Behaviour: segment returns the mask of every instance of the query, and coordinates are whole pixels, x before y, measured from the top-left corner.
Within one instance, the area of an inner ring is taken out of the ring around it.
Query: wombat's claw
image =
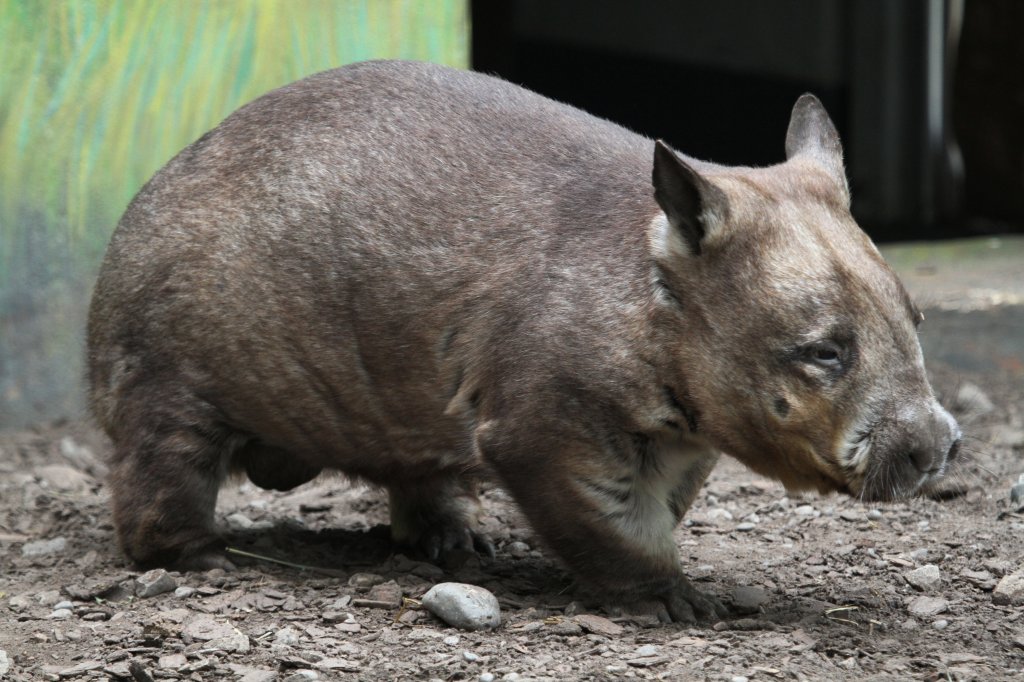
[[[425,533],[420,543],[421,549],[431,561],[436,561],[456,551],[482,554],[494,559],[495,553],[493,545],[487,537],[466,527],[444,526],[433,529]]]
[[[233,571],[237,568],[235,564],[227,558],[221,550],[217,549],[209,549],[180,558],[173,563],[173,569],[184,572],[203,572],[214,569],[221,569],[225,571]]]
[[[676,584],[663,599],[669,615],[673,621],[692,623],[700,619],[707,619],[716,620],[727,617],[730,611],[714,596],[697,590],[685,577]]]

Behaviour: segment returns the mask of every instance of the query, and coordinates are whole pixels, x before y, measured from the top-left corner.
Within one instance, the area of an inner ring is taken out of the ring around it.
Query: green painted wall
[[[460,66],[468,65],[469,35],[468,2],[459,0],[0,0],[0,426],[18,426],[42,419],[83,416],[83,329],[91,286],[108,237],[132,195],[168,159],[240,105],[273,88],[315,72],[359,60],[384,57],[418,59]]]

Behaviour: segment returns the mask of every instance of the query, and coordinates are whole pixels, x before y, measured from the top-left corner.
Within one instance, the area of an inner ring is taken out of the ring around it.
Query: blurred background
[[[110,233],[133,194],[168,159],[236,108],[270,89],[320,70],[370,58],[420,59],[493,73],[670,143],[691,155],[722,163],[760,165],[781,161],[788,114],[799,93],[813,91],[824,101],[843,138],[857,219],[877,241],[929,240],[1024,233],[1024,4],[1015,0],[415,0],[71,0],[0,0],[0,427],[16,427],[47,419],[83,416],[82,333],[93,279]],[[1002,267],[1024,279],[1024,265],[1013,255]]]

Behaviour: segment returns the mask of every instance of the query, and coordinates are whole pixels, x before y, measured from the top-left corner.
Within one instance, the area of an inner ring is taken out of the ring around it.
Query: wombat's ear
[[[724,193],[704,178],[680,158],[663,141],[657,140],[655,146],[652,177],[655,199],[668,219],[670,232],[656,238],[665,243],[658,245],[660,251],[668,253],[681,250],[673,246],[682,240],[686,252],[698,255],[702,253],[702,243],[718,221],[724,218],[727,208],[727,204]]]
[[[793,108],[788,128],[785,145],[787,159],[803,155],[814,159],[837,180],[848,199],[849,191],[843,161],[843,152],[838,132],[820,101],[812,94],[806,93],[799,98]]]

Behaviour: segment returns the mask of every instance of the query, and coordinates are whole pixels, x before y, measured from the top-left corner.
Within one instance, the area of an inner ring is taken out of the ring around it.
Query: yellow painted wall
[[[141,184],[177,152],[240,105],[273,88],[321,70],[370,58],[410,58],[467,67],[469,46],[468,2],[457,0],[0,0],[0,428],[47,418],[82,415],[82,331],[91,283],[107,240],[121,212]]]

